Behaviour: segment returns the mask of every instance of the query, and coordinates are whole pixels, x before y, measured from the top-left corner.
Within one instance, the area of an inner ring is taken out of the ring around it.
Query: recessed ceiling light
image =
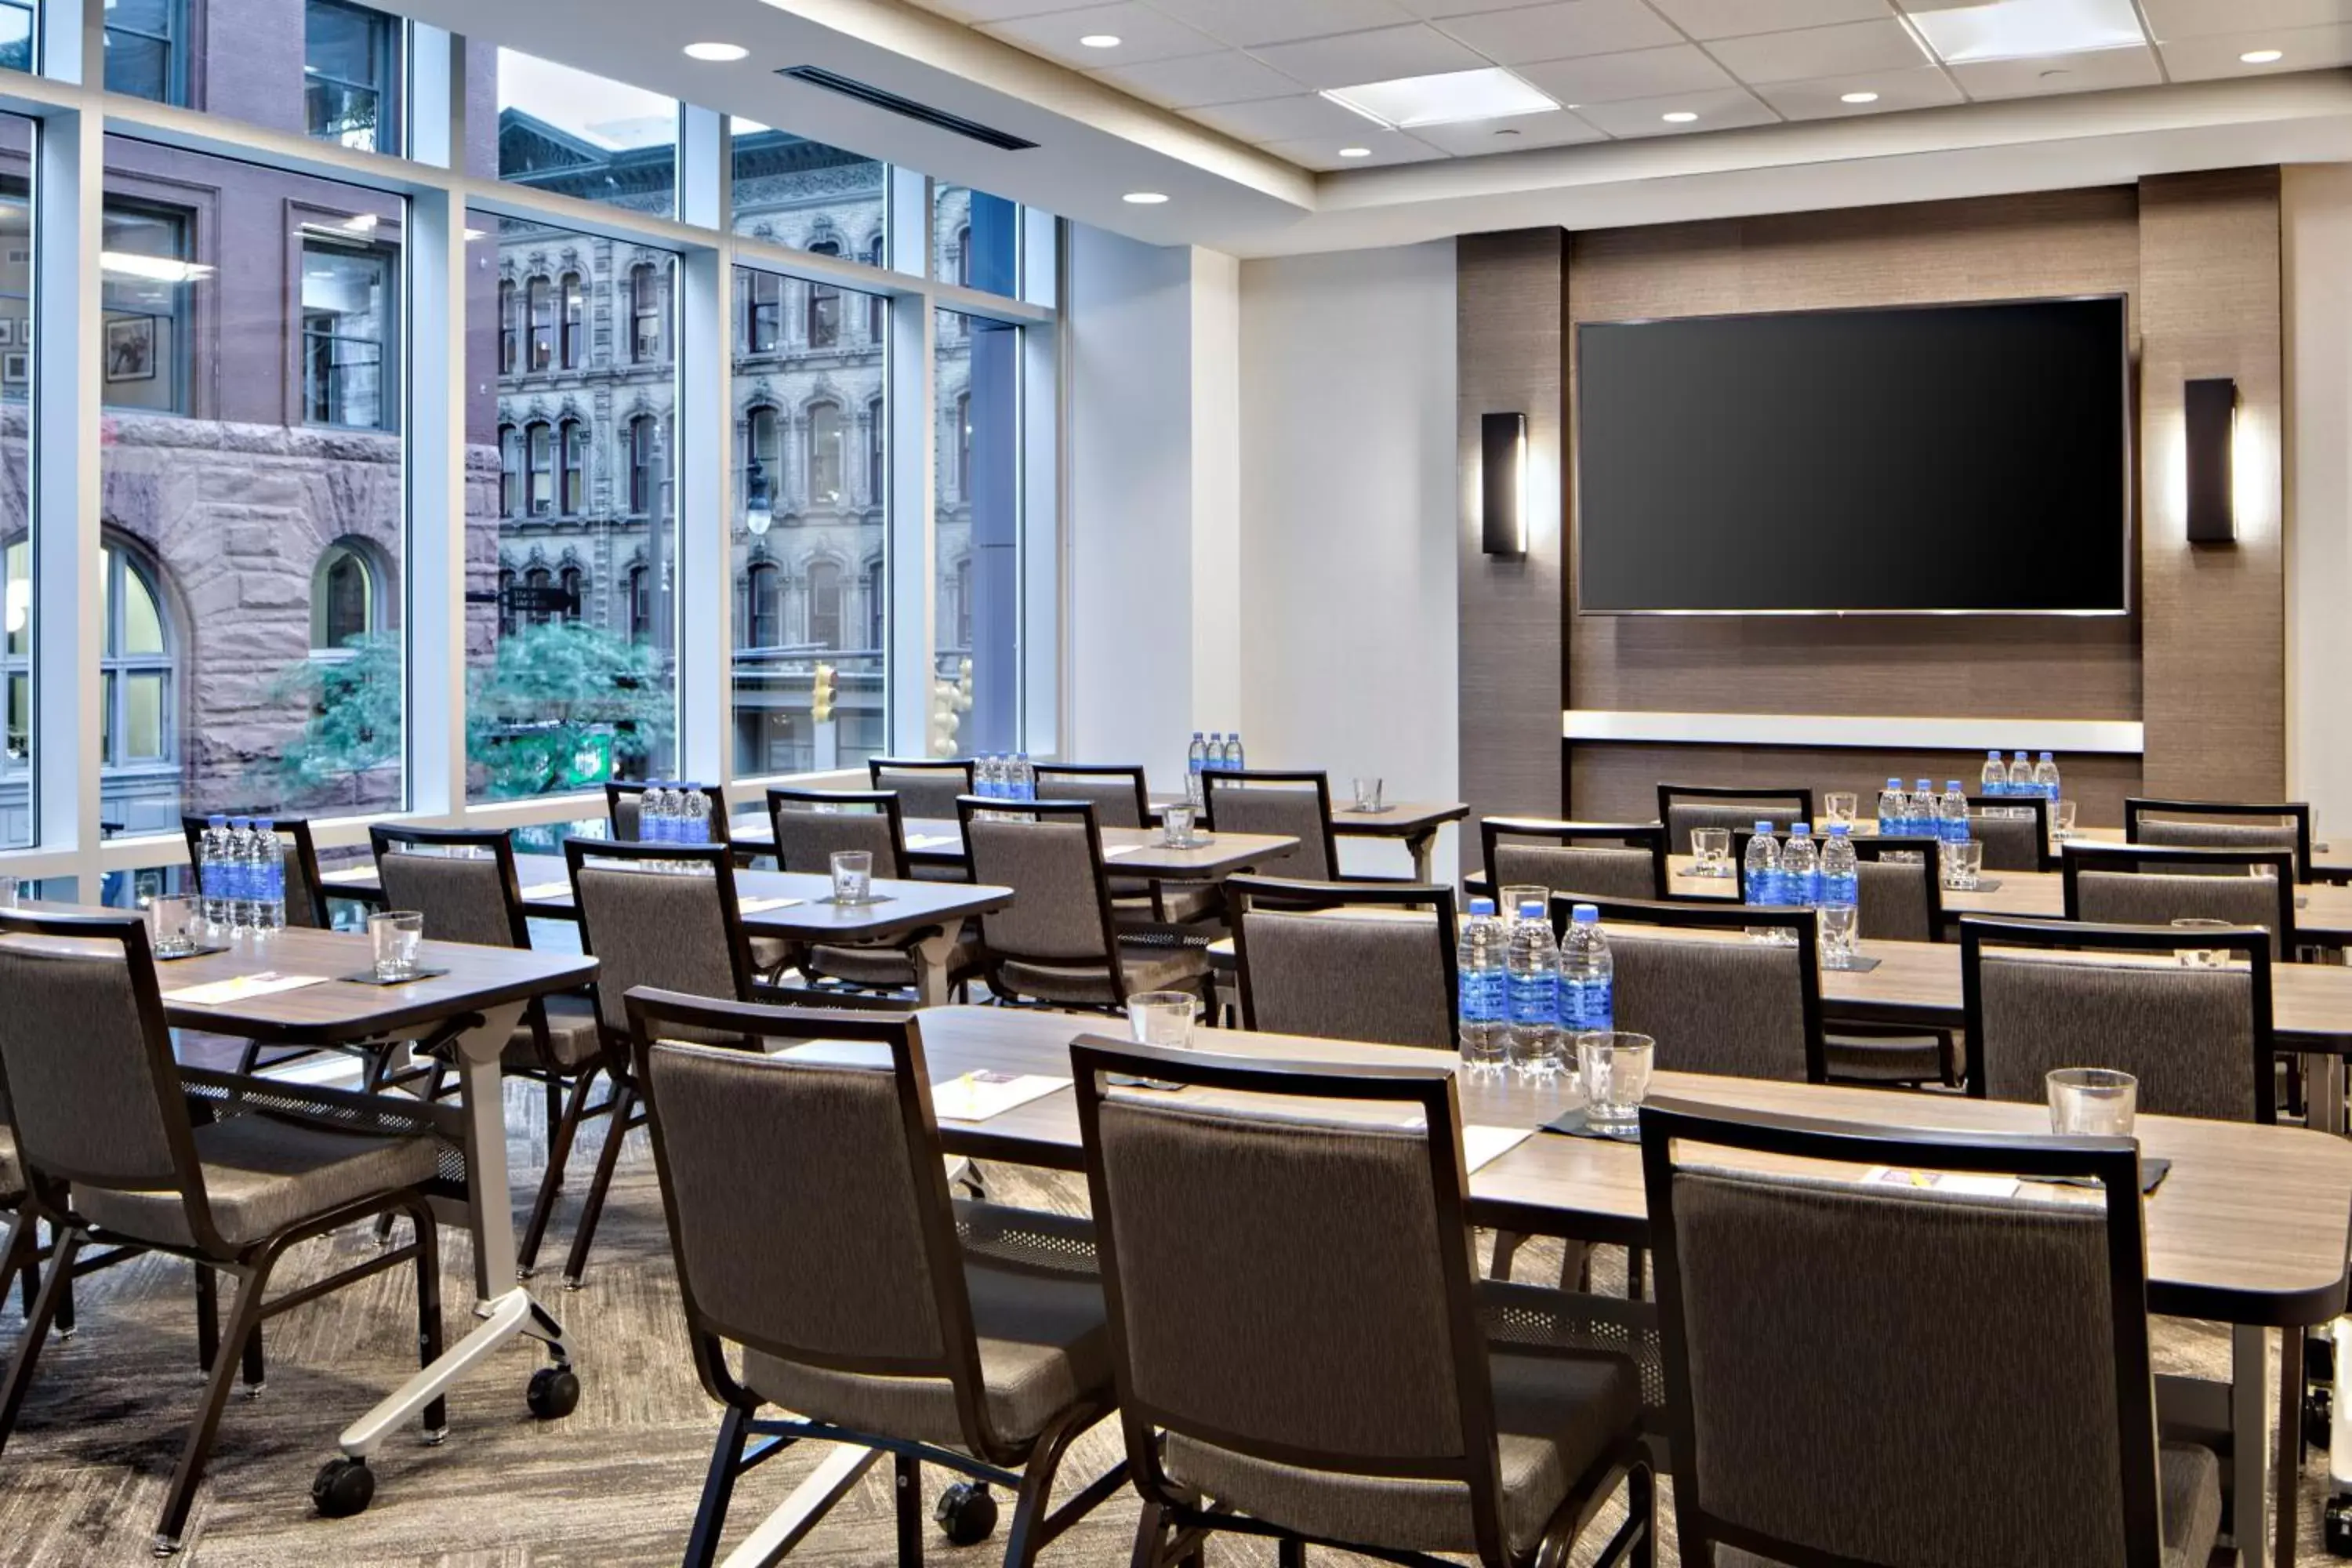
[[[1694,111],[1681,110],[1664,112],[1661,119],[1667,123],[1683,124],[1696,121],[1700,117]]]
[[[1510,72],[1496,67],[1402,79],[1322,90],[1321,96],[1389,129],[1410,128],[1496,119],[1558,110],[1559,103]]]
[[[1346,159],[1359,159],[1370,157],[1372,149],[1361,146],[1349,146],[1338,149],[1338,156]]]
[[[1078,41],[1082,47],[1094,49],[1107,49],[1119,47],[1123,40],[1118,35],[1103,34],[1083,35]]]
[[[683,51],[688,57],[698,60],[722,63],[739,61],[747,58],[750,51],[743,46],[722,42],[697,42],[685,46]]]
[[[2245,52],[2239,57],[2242,63],[2252,65],[2264,65],[2277,62],[2283,58],[2283,50],[2268,48]]]
[[[1866,105],[1879,101],[1880,95],[1876,91],[1863,90],[1849,92],[1842,95],[1841,101],[1850,105]]]
[[[1934,52],[1947,62],[2027,58],[2142,45],[2149,42],[2132,0],[1994,0],[1990,4],[1959,4],[1910,12],[1911,18]]]
[[[1129,204],[1148,205],[1164,204],[1170,199],[1166,194],[1146,191],[1126,193],[1122,199]]]

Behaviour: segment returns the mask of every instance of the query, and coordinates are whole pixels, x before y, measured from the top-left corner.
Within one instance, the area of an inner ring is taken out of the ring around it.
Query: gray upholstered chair
[[[650,785],[644,783],[608,782],[604,786],[612,837],[616,841],[634,842],[640,838],[642,797]],[[723,790],[716,785],[701,786],[700,793],[706,797],[710,843],[724,845],[730,841],[730,821]]]
[[[1944,925],[1940,877],[1932,845],[1866,838],[1854,841],[1857,858],[1857,929],[1860,938],[1877,941],[1941,942]],[[1945,1031],[1841,1024],[1825,1028],[1825,1050],[1830,1078],[1847,1082],[1958,1085],[1961,1079],[1950,1034]]]
[[[1140,765],[1055,763],[1036,764],[1036,794],[1042,799],[1087,801],[1096,806],[1097,826],[1143,829],[1153,825],[1146,770]],[[1110,879],[1115,914],[1129,920],[1190,922],[1213,918],[1224,908],[1215,883],[1181,883],[1154,879],[1126,877],[1114,873]]]
[[[1008,1001],[1027,998],[1065,1005],[1123,1009],[1128,995],[1153,990],[1209,990],[1205,944],[1180,927],[1141,931],[1115,920],[1093,806],[1087,802],[1022,802],[1014,812],[1004,802],[966,795],[958,802],[969,865],[977,882],[1015,889],[1010,906],[981,916],[983,962],[991,991]]]
[[[1202,1537],[1220,1531],[1276,1538],[1284,1564],[1304,1564],[1307,1543],[1369,1551],[1391,1563],[1434,1565],[1433,1552],[1464,1553],[1492,1568],[1561,1563],[1601,1504],[1622,1488],[1629,1516],[1595,1561],[1608,1566],[1653,1562],[1654,1494],[1642,1426],[1642,1381],[1632,1357],[1602,1349],[1524,1348],[1490,1333],[1503,1303],[1533,1300],[1569,1313],[1574,1300],[1560,1293],[1475,1280],[1455,1082],[1444,1067],[1365,1073],[1078,1039],[1071,1053],[1129,1458],[1144,1501],[1132,1563],[1197,1562]],[[1215,1103],[1118,1089],[1139,1078],[1216,1092]],[[1371,1114],[1337,1118],[1324,1109],[1336,1100]]]
[[[1212,831],[1293,837],[1297,842],[1296,848],[1270,858],[1252,868],[1300,881],[1341,881],[1331,810],[1328,775],[1321,771],[1213,770],[1202,773],[1204,825]]]
[[[1440,886],[1313,883],[1275,879],[1233,878],[1225,885],[1232,909],[1243,1028],[1454,1051],[1457,1045],[1456,927],[1453,889]]]
[[[1819,968],[1817,915],[1811,908],[1775,908],[1768,911],[1735,905],[1554,898],[1555,925],[1575,902],[1596,904],[1604,921],[1614,964],[1614,1026],[1653,1037],[1660,1069],[1800,1081],[1823,1082],[1827,1073]],[[1758,940],[1741,932],[1764,927],[1795,936],[1794,942]]]
[[[2161,925],[2181,919],[2220,920],[2233,925],[2258,925],[2271,931],[2274,958],[2291,959],[2297,947],[2293,852],[2280,848],[2160,847],[2069,841],[2062,847],[2061,866],[2065,919],[2094,923]]]
[[[2049,803],[2044,798],[1969,795],[1971,836],[1983,844],[1983,868],[1988,871],[2048,871],[2053,865],[2050,834]]]
[[[2153,846],[2287,850],[2294,855],[2297,881],[2310,881],[2312,860],[2312,811],[2308,802],[2255,803],[2176,800],[2132,797],[2123,803],[2126,841]]]
[[[1111,1410],[1108,1335],[1090,1226],[1081,1219],[950,1200],[917,1016],[737,1005],[641,988],[625,998],[682,1300],[698,1375],[726,1411],[684,1563],[700,1568],[713,1562],[736,1478],[782,1447],[803,1440],[862,1444],[895,1454],[898,1563],[920,1563],[923,1464],[1018,1489],[1003,1561],[1026,1568],[1046,1544],[1126,1483],[1126,1465],[1117,1465],[1049,1514],[1050,1489],[1071,1444]],[[842,1045],[821,1059],[762,1053],[769,1040],[815,1037]],[[740,1041],[737,1047],[682,1043],[681,1037]],[[740,1377],[728,1366],[729,1344],[741,1347]],[[762,1419],[771,1403],[793,1414]]]
[[[862,851],[870,854],[874,877],[906,880],[909,874],[904,838],[903,802],[890,791],[834,791],[771,787],[766,795],[780,870],[829,877],[834,853]],[[810,979],[877,992],[911,991],[919,982],[909,946],[936,933],[935,927],[910,935],[869,944],[813,946],[798,956],[801,968]],[[959,942],[950,961],[950,979],[961,985],[979,971],[979,949],[975,933]]]
[[[1841,1563],[2011,1568],[2022,1563],[2203,1568],[2219,1534],[2220,1463],[2208,1447],[2159,1442],[2151,1372],[2137,1151],[2131,1141],[1954,1134],[1810,1122],[1652,1101],[1642,1112],[1641,1147],[1667,1352],[1677,1542],[1683,1563],[1721,1564]],[[2105,1188],[2104,1203],[2063,1201],[2046,1187],[2000,1199],[1737,1168],[1756,1154],[1833,1162],[1853,1173],[1883,1166],[2086,1181]]]
[[[625,995],[632,987],[646,986],[731,1001],[752,1001],[756,989],[739,910],[730,850],[722,846],[677,846],[609,842],[574,837],[565,841],[566,860],[580,921],[583,951],[599,961],[594,986],[604,1070],[613,1084],[607,1101],[587,1113],[610,1119],[565,1266],[565,1288],[578,1289],[623,1142],[628,1131],[644,1124],[643,1106],[633,1076]],[[527,1232],[519,1249],[519,1263],[527,1275],[535,1266],[545,1221],[535,1214],[538,1228]],[[560,1182],[562,1173],[551,1165],[548,1181]]]
[[[956,820],[956,800],[974,788],[973,763],[971,759],[932,760],[872,758],[867,761],[870,787],[877,791],[891,791],[898,795],[905,818],[947,821]]]
[[[1671,855],[1692,854],[1691,833],[1696,828],[1752,829],[1758,820],[1769,820],[1784,833],[1793,821],[1814,822],[1814,796],[1811,789],[1660,784],[1656,786],[1659,819],[1667,831]]]
[[[1559,893],[1609,899],[1661,900],[1668,896],[1666,831],[1656,825],[1576,823],[1537,818],[1489,817],[1480,823],[1482,858],[1489,885],[1497,889],[1516,885],[1540,886]]]
[[[2257,926],[2198,931],[2190,946],[2228,954],[2232,963],[2210,967],[2175,963],[2184,934],[2168,926],[2095,925],[2062,921],[1969,920],[1961,922],[1963,1001],[1971,1059],[1969,1091],[1979,1098],[2043,1102],[2046,1073],[2061,1067],[2103,1067],[2129,1072],[2138,1079],[2137,1106],[2142,1112],[2267,1122],[2275,1121],[2272,957],[2266,933]]]
[[[0,914],[0,1079],[6,1081],[18,1160],[28,1189],[0,1261],[3,1280],[31,1259],[36,1220],[52,1224],[58,1239],[0,1393],[0,1444],[13,1432],[41,1350],[86,1244],[120,1245],[184,1258],[197,1270],[199,1355],[210,1381],[166,1495],[154,1536],[160,1550],[175,1551],[237,1371],[258,1387],[258,1326],[279,1311],[414,1259],[421,1363],[436,1359],[441,1343],[437,1230],[426,1192],[439,1158],[427,1112],[411,1100],[271,1084],[211,1100],[214,1118],[194,1125],[187,1097],[194,1078],[176,1066],[143,921],[138,916]],[[374,1252],[271,1302],[266,1295],[278,1259],[294,1245],[384,1213],[407,1214],[415,1239],[389,1254]],[[212,1282],[221,1273],[239,1281],[226,1333],[218,1329]],[[437,1400],[423,1415],[428,1434],[446,1426],[446,1409]],[[214,1084],[253,1082],[212,1075]]]

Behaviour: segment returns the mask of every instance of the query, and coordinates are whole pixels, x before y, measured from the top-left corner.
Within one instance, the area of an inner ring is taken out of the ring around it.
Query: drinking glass
[[[1654,1040],[1647,1035],[1624,1031],[1606,1030],[1580,1032],[1576,1037],[1579,1077],[1587,1100],[1586,1114],[1591,1122],[1623,1124],[1632,1122],[1646,1095],[1654,1063]]]
[[[1858,913],[1856,906],[1849,905],[1824,905],[1818,912],[1821,965],[1832,971],[1849,968],[1855,955]]]
[[[183,955],[192,950],[195,944],[188,933],[194,901],[186,896],[158,894],[147,900],[146,914],[152,952],[158,957],[166,958]]]
[[[1984,847],[1982,841],[1973,839],[1964,842],[1947,843],[1940,846],[1942,886],[1947,889],[1963,891],[1975,890],[1979,886]]]
[[[1127,1004],[1131,1037],[1139,1044],[1170,1049],[1187,1049],[1200,998],[1192,993],[1171,991],[1141,993],[1129,997]]]
[[[1381,810],[1383,799],[1383,780],[1377,777],[1358,777],[1353,780],[1354,808],[1360,813],[1376,813]]]
[[[2137,1080],[2131,1075],[2117,1070],[2095,1068],[2071,1068],[2050,1070],[2045,1080],[2053,1132],[2062,1135],[2128,1137],[2133,1135]]]
[[[366,922],[373,951],[373,973],[379,981],[395,981],[410,977],[417,969],[417,956],[423,935],[424,919],[422,912],[394,910],[371,916]]]
[[[2052,834],[2054,841],[2063,842],[2072,837],[2077,817],[2077,804],[2074,800],[2062,799],[2056,803],[2052,824]]]
[[[2181,965],[2194,967],[2218,967],[2224,960],[2225,950],[2200,948],[2176,949],[2176,957]],[[2231,921],[2210,918],[2182,917],[2172,920],[2169,923],[2174,928],[2187,931],[2229,929]]]
[[[1844,825],[1850,826],[1856,821],[1859,805],[1858,795],[1853,792],[1831,791],[1822,795],[1823,826]]]
[[[849,850],[835,852],[830,858],[834,901],[842,905],[859,905],[870,901],[872,872],[872,855],[870,851]]]
[[[20,882],[18,878],[13,875],[0,875],[0,910],[12,910],[18,907],[20,893]]]
[[[1194,846],[1193,831],[1194,807],[1188,804],[1171,804],[1162,808],[1162,827],[1161,839],[1163,847],[1173,848],[1189,848]]]
[[[1702,827],[1692,830],[1691,840],[1696,859],[1694,874],[1713,878],[1725,878],[1732,875],[1729,853],[1731,839],[1730,829],[1723,827]]]
[[[1538,905],[1546,912],[1542,918],[1549,920],[1551,890],[1547,885],[1507,885],[1500,889],[1504,901],[1499,910],[1507,921],[1516,921],[1523,906],[1530,902]]]

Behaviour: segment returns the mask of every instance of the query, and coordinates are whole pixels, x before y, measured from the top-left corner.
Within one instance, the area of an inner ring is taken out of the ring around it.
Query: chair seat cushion
[[[1002,985],[1018,994],[1065,1004],[1108,1006],[1118,1002],[1106,968],[1037,964],[1008,961],[1001,966],[999,976]],[[1119,953],[1127,995],[1152,990],[1192,988],[1209,971],[1204,949],[1198,947],[1121,943]]]
[[[1631,1360],[1611,1352],[1524,1352],[1497,1349],[1490,1356],[1497,1426],[1504,1533],[1514,1553],[1531,1551],[1570,1489],[1612,1446],[1633,1435],[1640,1415],[1639,1379]],[[1164,1462],[1171,1479],[1261,1521],[1315,1535],[1395,1551],[1470,1552],[1476,1549],[1467,1489],[1454,1482],[1329,1474],[1245,1456],[1171,1432]]]
[[[993,1247],[988,1253],[967,1252],[966,1266],[988,1421],[999,1440],[1025,1445],[1066,1410],[1080,1404],[1109,1404],[1113,1376],[1100,1282],[1092,1274],[1001,1258]],[[764,1399],[804,1416],[874,1435],[963,1448],[969,1442],[956,1410],[952,1385],[944,1378],[885,1377],[814,1368],[751,1349],[744,1356],[744,1382]],[[1024,1215],[1045,1228],[1086,1230],[1085,1222],[1047,1215]],[[1000,1237],[1007,1227],[1001,1213],[972,1228],[983,1236]],[[971,1218],[960,1214],[960,1229]]]
[[[1827,1067],[1832,1078],[1864,1082],[1915,1083],[1946,1081],[1945,1038],[1937,1033],[1877,1035],[1831,1031],[1824,1036]]]
[[[362,1137],[256,1112],[194,1127],[194,1139],[215,1226],[228,1244],[241,1248],[362,1198],[425,1183],[435,1174],[436,1151],[428,1137]],[[74,1207],[96,1225],[128,1237],[177,1246],[194,1246],[178,1191],[135,1192],[77,1184],[72,1193]]]
[[[820,946],[811,949],[803,969],[813,977],[822,977],[860,986],[881,988],[912,987],[917,983],[914,964],[904,940],[897,943],[865,946]],[[961,934],[950,953],[949,969],[951,977],[962,977],[978,970],[981,952],[975,936]]]
[[[549,1047],[557,1066],[569,1071],[594,1058],[602,1048],[594,1004],[590,998],[559,995],[548,997],[546,1006]],[[519,1024],[504,1049],[502,1061],[508,1067],[544,1067],[530,1026]]]
[[[751,934],[748,939],[751,961],[753,968],[762,973],[772,973],[793,961],[798,952],[797,944],[790,939]]]

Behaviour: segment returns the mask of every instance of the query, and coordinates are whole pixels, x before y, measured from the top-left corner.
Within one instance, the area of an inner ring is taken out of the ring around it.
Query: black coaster
[[[232,951],[228,945],[200,944],[185,951],[168,954],[159,952],[153,955],[155,963],[170,963],[215,954]]]
[[[2144,1156],[2140,1162],[2140,1192],[2144,1194],[2153,1193],[2169,1171],[2171,1163],[2165,1157]],[[2040,1184],[2095,1187],[2100,1184],[2086,1178],[2072,1177],[2035,1177],[2026,1179],[2032,1184]]]
[[[1843,963],[1833,966],[1825,962],[1820,965],[1823,973],[1867,973],[1880,966],[1881,960],[1864,955],[1850,956]]]
[[[833,895],[825,895],[815,899],[814,902],[845,909],[859,909],[875,907],[887,902],[895,901],[895,895],[877,895],[856,900],[844,900]]]
[[[378,978],[373,971],[359,973],[335,977],[339,983],[384,987],[412,984],[420,981],[446,975],[452,972],[446,968],[422,968],[398,979],[389,980]]]
[[[1596,1124],[1591,1121],[1584,1107],[1567,1110],[1543,1125],[1542,1130],[1576,1137],[1591,1139],[1629,1145],[1639,1145],[1639,1119],[1622,1123]]]

